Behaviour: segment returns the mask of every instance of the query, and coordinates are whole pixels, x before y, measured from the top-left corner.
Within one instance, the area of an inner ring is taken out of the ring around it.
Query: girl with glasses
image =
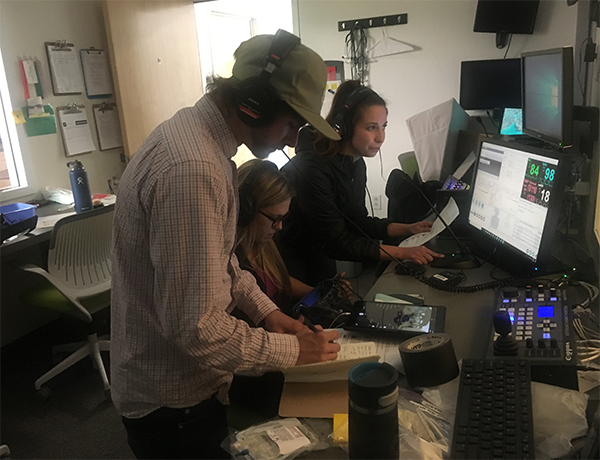
[[[283,223],[288,214],[293,191],[286,178],[279,171],[276,165],[266,160],[253,159],[241,165],[238,169],[238,178],[240,201],[240,216],[238,224],[236,253],[241,267],[253,273],[260,287],[283,311],[287,311],[291,304],[311,291],[312,287],[290,276],[273,240],[276,233],[282,229]]]

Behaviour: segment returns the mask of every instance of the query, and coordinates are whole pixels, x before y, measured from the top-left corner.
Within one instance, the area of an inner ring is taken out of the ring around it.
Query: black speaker
[[[351,138],[352,130],[352,126],[348,126],[347,122],[345,118],[348,112],[361,100],[374,93],[374,91],[367,87],[361,86],[355,89],[348,97],[342,108],[335,116],[333,120],[333,128],[340,136],[342,140],[347,140]]]
[[[265,126],[272,122],[277,114],[280,104],[280,100],[275,91],[269,83],[273,71],[282,64],[283,60],[300,41],[298,37],[279,28],[275,35],[267,56],[265,66],[259,75],[243,80],[238,91],[237,115],[247,125],[253,127]]]
[[[245,227],[251,224],[257,211],[255,203],[252,194],[256,182],[262,173],[268,170],[278,171],[277,167],[274,163],[265,160],[255,166],[240,185],[238,189],[239,199],[239,207],[238,226]]]

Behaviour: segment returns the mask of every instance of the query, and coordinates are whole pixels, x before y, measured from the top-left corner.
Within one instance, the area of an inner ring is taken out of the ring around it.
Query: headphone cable
[[[374,244],[383,252],[390,257],[392,261],[394,261],[399,264],[402,262],[399,260],[382,247],[383,246],[369,236],[362,228],[351,219],[343,213],[335,203],[327,198],[328,203],[347,221],[353,225],[362,235]],[[293,166],[296,170],[308,183],[312,185],[312,181],[292,160],[284,150],[279,149]]]
[[[505,286],[516,280],[521,279],[521,277],[510,277],[500,280],[495,280],[490,282],[467,286],[454,286],[446,284],[434,277],[428,277],[416,272],[411,272],[411,276],[420,282],[438,290],[455,293],[472,293],[488,289]],[[362,234],[395,262],[400,265],[403,265],[402,262],[388,252],[378,243],[374,240],[359,226],[339,209],[335,203],[328,199],[328,203],[359,231]],[[311,180],[292,160],[284,150],[279,149],[302,177],[310,184],[312,184]]]

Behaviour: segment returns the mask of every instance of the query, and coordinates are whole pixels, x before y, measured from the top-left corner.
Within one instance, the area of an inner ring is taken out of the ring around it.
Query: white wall
[[[77,49],[93,47],[106,49],[107,43],[104,26],[103,15],[100,1],[76,1],[0,0],[0,44],[6,71],[13,111],[26,105],[20,80],[18,61],[20,56],[37,57],[42,63],[41,79],[44,92],[44,103],[51,103],[55,108],[73,102],[85,105],[90,122],[94,143],[98,146],[91,106],[104,100],[114,101],[114,99],[87,99],[85,94],[78,96],[53,96],[50,84],[47,59],[43,42],[64,39],[74,43]],[[79,158],[88,172],[92,193],[103,193],[108,191],[107,179],[114,177],[120,178],[125,165],[120,159],[121,149],[94,152],[66,158],[60,133],[27,138],[23,125],[17,125],[19,137],[29,178],[33,181],[34,189],[39,191],[48,185],[70,189],[67,161]],[[57,314],[21,305],[18,299],[20,293],[33,283],[39,282],[39,278],[21,272],[3,263],[1,271],[1,346],[5,345],[55,318]],[[41,264],[39,248],[31,248],[19,254],[19,258]],[[41,196],[37,194],[20,197],[15,201],[24,201]]]
[[[21,56],[36,57],[40,60],[42,69],[40,75],[44,92],[44,104],[50,103],[54,108],[73,102],[85,105],[95,145],[99,147],[91,105],[105,101],[115,101],[114,97],[107,99],[88,99],[85,94],[74,96],[53,96],[51,87],[44,42],[64,39],[74,44],[77,50],[91,47],[107,49],[107,44],[101,2],[93,0],[86,1],[2,0],[0,4],[0,42],[11,98],[12,110],[18,110],[26,104],[20,80],[18,61]],[[70,189],[67,164],[72,158],[81,161],[88,172],[92,193],[108,193],[107,180],[115,176],[119,179],[126,165],[120,159],[121,148],[95,152],[66,158],[60,133],[33,137],[26,137],[24,125],[17,125],[18,133],[29,177],[36,190],[40,191],[48,185]],[[18,201],[26,201],[34,196],[18,198]]]
[[[303,43],[314,49],[326,60],[339,60],[346,55],[344,40],[347,32],[337,32],[338,21],[404,13],[408,15],[408,24],[388,27],[386,31],[389,36],[418,47],[419,51],[381,58],[370,64],[370,84],[388,103],[390,113],[386,141],[381,150],[382,167],[379,158],[368,160],[368,188],[372,195],[382,195],[382,210],[374,213],[380,216],[386,216],[385,181],[393,168],[398,168],[397,155],[413,149],[406,125],[407,118],[451,98],[459,99],[459,82],[460,62],[464,60],[489,59],[502,59],[507,49],[496,49],[494,34],[472,33],[477,0],[413,0],[409,1],[353,0],[296,0],[298,31]],[[581,2],[569,8],[565,0],[540,0],[534,35],[513,35],[507,58],[519,57],[521,52],[567,46],[576,46],[577,9],[589,6]],[[376,43],[382,36],[382,28],[372,28],[367,31]],[[346,78],[351,74],[346,64]]]

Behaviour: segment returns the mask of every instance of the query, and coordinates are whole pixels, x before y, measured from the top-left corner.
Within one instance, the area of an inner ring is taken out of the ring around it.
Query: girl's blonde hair
[[[291,286],[289,274],[275,243],[271,238],[265,242],[257,241],[256,237],[257,229],[257,223],[254,217],[248,226],[238,226],[237,233],[237,246],[247,258],[252,269],[264,272],[273,282],[279,291],[276,303],[281,307],[285,306],[291,299]],[[238,179],[239,189],[243,185],[245,190],[251,196],[245,196],[244,199],[251,199],[254,205],[255,217],[259,210],[265,208],[277,205],[293,197],[293,189],[283,174],[276,168],[263,168],[262,172],[252,180],[253,184],[244,184],[244,182],[252,170],[266,160],[253,159],[244,163],[238,167]]]

